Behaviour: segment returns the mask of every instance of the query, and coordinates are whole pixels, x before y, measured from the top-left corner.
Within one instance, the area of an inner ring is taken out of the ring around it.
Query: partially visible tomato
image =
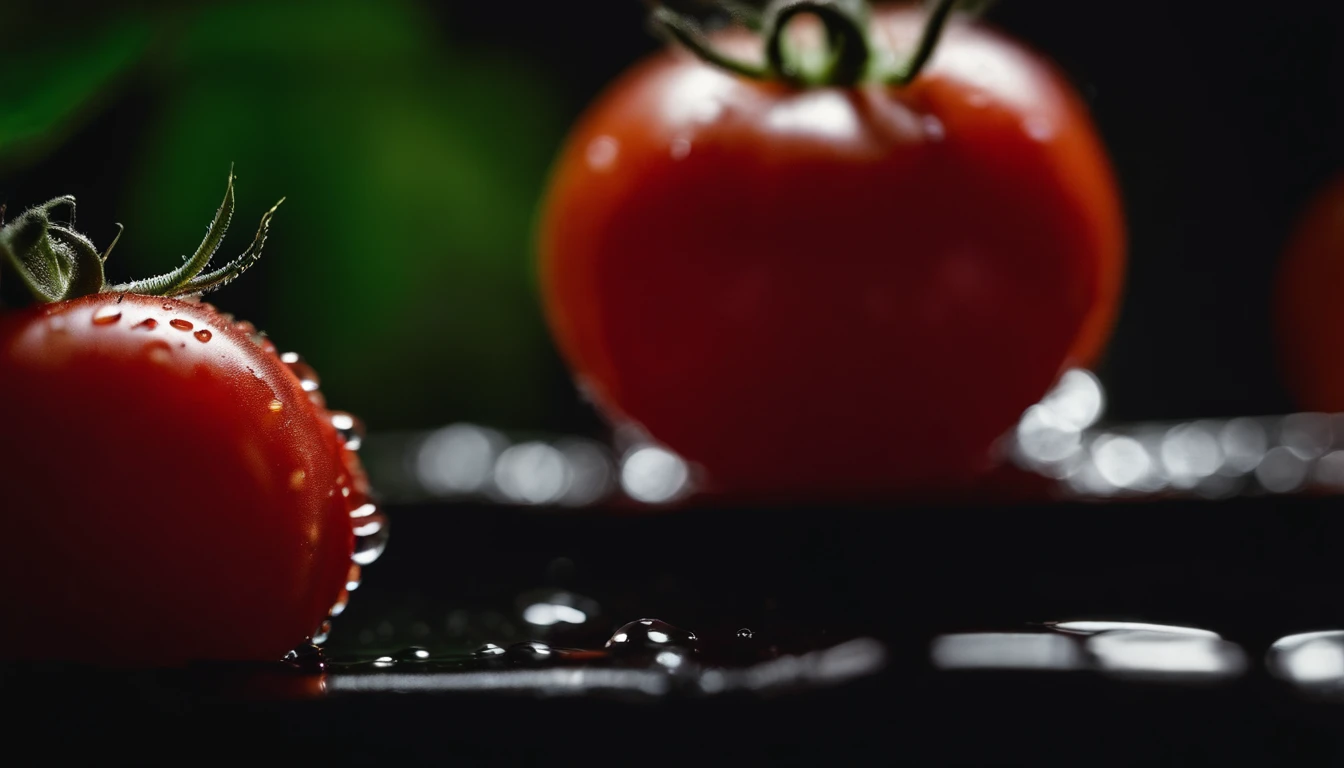
[[[1278,353],[1286,382],[1299,407],[1307,410],[1329,412],[1344,411],[1344,291],[1344,176],[1340,176],[1317,193],[1300,218],[1281,257],[1275,297]]]
[[[105,290],[0,313],[0,515],[8,545],[0,564],[1,657],[170,666],[197,660],[277,660],[316,631],[345,588],[356,541],[350,513],[368,501],[358,460],[316,392],[316,381],[297,360],[285,363],[265,336],[198,301]],[[26,238],[8,231],[2,245],[8,249]],[[52,243],[73,243],[50,225]]]
[[[578,380],[612,419],[632,422],[706,470],[709,491],[836,493],[957,487],[993,465],[995,442],[1069,367],[1095,363],[1109,335],[1121,290],[1125,237],[1120,200],[1107,156],[1082,101],[1058,71],[1020,44],[983,26],[953,20],[926,68],[908,85],[799,86],[740,77],[673,48],[628,71],[583,117],[558,157],[538,234],[542,289],[552,331]],[[924,18],[915,10],[882,7],[873,15],[872,36],[897,51],[911,48]],[[712,40],[719,48],[745,57],[758,40],[730,32]]]

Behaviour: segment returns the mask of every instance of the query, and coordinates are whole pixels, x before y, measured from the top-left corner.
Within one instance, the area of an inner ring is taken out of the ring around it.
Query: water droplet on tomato
[[[670,148],[670,154],[673,160],[682,160],[689,156],[692,146],[690,140],[683,138],[679,138],[672,141]]]
[[[619,153],[619,144],[613,137],[603,135],[594,139],[586,148],[586,160],[591,170],[601,172],[609,171],[614,167]]]
[[[426,648],[418,646],[410,646],[397,652],[394,656],[397,662],[406,663],[422,663],[428,661],[431,655]]]
[[[283,403],[278,400],[272,400],[268,405],[268,409],[272,412],[280,412],[283,408]]]
[[[323,621],[321,625],[311,638],[311,642],[316,645],[319,645],[326,642],[329,636],[331,629],[331,622],[329,621]]]
[[[171,358],[171,346],[162,340],[156,340],[147,344],[145,348],[146,354],[152,362],[163,364],[170,362]]]
[[[92,317],[92,323],[97,326],[110,325],[116,323],[122,316],[121,310],[114,306],[104,306],[95,311]]]
[[[945,137],[945,129],[943,124],[937,116],[933,115],[924,115],[921,120],[922,127],[926,138],[934,142],[942,141]]]
[[[386,516],[381,512],[376,511],[371,514],[358,520],[355,527],[356,548],[351,560],[362,566],[371,564],[378,559],[386,548],[389,531]]]
[[[306,481],[306,471],[302,469],[296,469],[289,475],[289,486],[291,490],[298,491],[302,489]]]
[[[343,589],[339,594],[336,600],[329,610],[329,617],[334,618],[340,616],[347,607],[349,599],[349,589]]]
[[[319,389],[320,380],[315,370],[299,355],[293,352],[287,352],[280,356],[281,360],[298,379],[303,389],[308,392],[313,392]]]
[[[346,591],[354,591],[360,587],[362,576],[362,572],[360,564],[352,564],[348,570],[346,583],[345,587]]]
[[[180,318],[176,318],[169,321],[169,325],[174,328],[179,330],[186,331],[192,330],[193,324],[189,321]]]
[[[133,326],[133,329],[141,329],[151,331],[157,328],[158,322],[152,318],[147,318]]]
[[[350,450],[359,450],[365,435],[365,427],[361,420],[349,413],[338,411],[330,414],[330,421],[342,439],[346,448]]]
[[[212,336],[212,332],[206,329],[197,330],[193,335],[198,341],[205,343],[211,340]]]

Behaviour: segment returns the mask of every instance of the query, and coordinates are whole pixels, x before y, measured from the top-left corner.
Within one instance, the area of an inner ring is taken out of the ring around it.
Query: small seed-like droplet
[[[136,329],[153,330],[157,328],[158,322],[152,318],[147,318],[132,327]]]
[[[201,329],[193,334],[197,340],[203,343],[210,341],[212,334],[209,330]]]
[[[179,330],[188,331],[194,327],[191,322],[180,318],[175,318],[169,322],[170,326]]]
[[[268,409],[273,412],[280,412],[283,408],[283,403],[278,400],[272,400],[268,405]]]
[[[98,309],[92,316],[92,321],[94,325],[108,325],[116,323],[122,317],[122,312],[114,306],[106,306]]]

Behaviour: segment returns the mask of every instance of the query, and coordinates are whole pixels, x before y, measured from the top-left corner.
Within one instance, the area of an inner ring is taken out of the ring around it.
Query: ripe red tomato
[[[1340,341],[1344,341],[1344,224],[1344,175],[1321,190],[1307,208],[1296,227],[1281,258],[1276,289],[1276,309],[1278,352],[1286,381],[1300,408],[1324,412],[1344,412],[1344,360],[1340,354]]]
[[[320,399],[315,379],[298,360],[287,366],[264,336],[201,302],[106,291],[0,313],[0,512],[10,547],[1,561],[1,657],[172,666],[195,660],[277,660],[316,631],[343,593],[356,543],[351,513],[369,500],[360,464]]]
[[[1123,215],[1108,158],[1078,95],[1052,67],[1016,42],[981,26],[953,21],[924,71],[907,86],[800,87],[739,77],[674,48],[628,71],[586,114],[570,136],[554,171],[538,233],[542,290],[553,335],[581,384],[612,419],[632,421],[707,471],[711,491],[885,491],[959,484],[987,469],[995,442],[1069,367],[1096,362],[1115,317],[1124,263]],[[873,15],[873,37],[908,48],[923,20],[915,10],[884,8]],[[742,52],[755,41],[738,33],[717,39],[721,48]]]

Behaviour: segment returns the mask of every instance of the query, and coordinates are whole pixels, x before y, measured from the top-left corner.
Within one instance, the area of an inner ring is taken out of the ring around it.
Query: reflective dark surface
[[[1344,530],[1339,498],[1278,495],[1213,501],[1180,500],[924,507],[710,508],[636,514],[600,509],[435,504],[393,506],[398,531],[334,624],[322,660],[307,650],[269,668],[213,666],[174,672],[101,671],[88,667],[7,667],[2,683],[7,699],[25,705],[7,726],[25,738],[76,731],[88,739],[42,739],[53,754],[97,744],[101,754],[132,762],[173,762],[210,744],[212,754],[246,756],[260,750],[332,764],[440,764],[444,761],[604,760],[649,753],[656,762],[720,757],[753,763],[886,758],[924,764],[1021,764],[1045,758],[1085,757],[1089,763],[1329,764],[1344,757],[1336,724],[1344,714],[1344,615],[1336,555]],[[97,659],[96,632],[90,631],[89,659]]]

